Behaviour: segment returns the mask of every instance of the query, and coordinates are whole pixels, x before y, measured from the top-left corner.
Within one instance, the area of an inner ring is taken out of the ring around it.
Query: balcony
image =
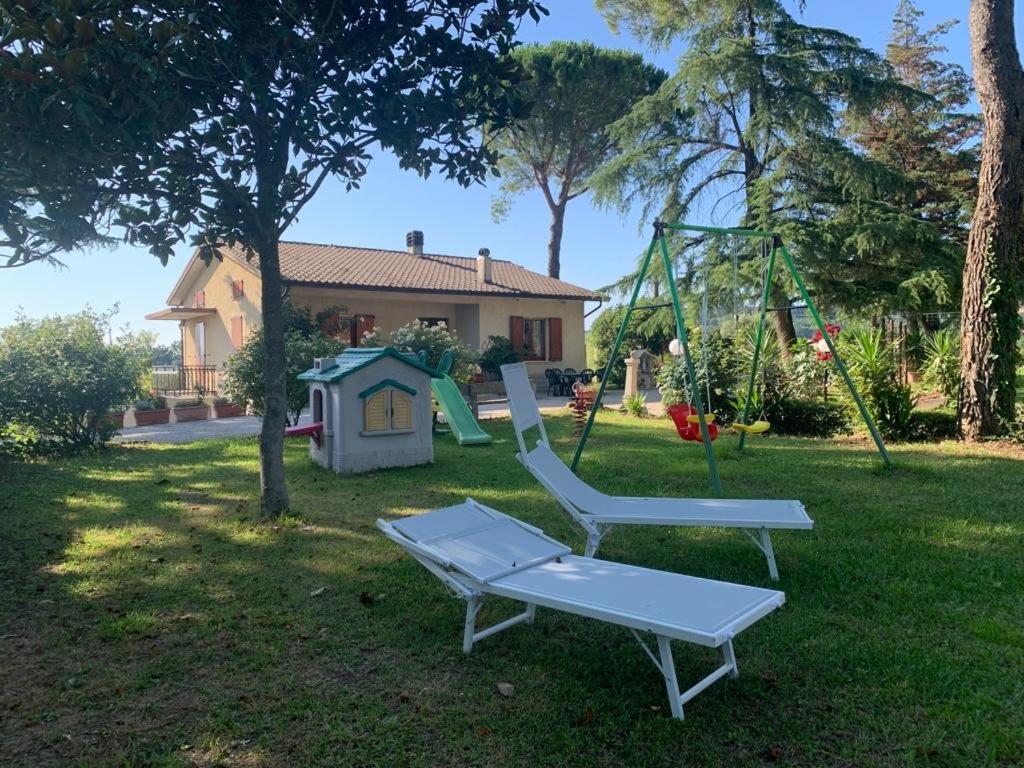
[[[216,394],[218,390],[218,370],[217,366],[197,365],[187,366],[164,366],[154,369],[152,374],[153,382],[153,388],[161,394],[173,396],[182,395],[192,395],[200,388],[204,394]]]

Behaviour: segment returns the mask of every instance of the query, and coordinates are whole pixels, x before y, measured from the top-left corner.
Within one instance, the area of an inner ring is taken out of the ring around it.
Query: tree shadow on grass
[[[484,642],[470,658],[458,649],[462,609],[429,574],[375,531],[374,520],[456,503],[468,495],[539,526],[579,548],[583,538],[555,503],[514,460],[510,424],[492,420],[495,446],[465,449],[438,437],[434,465],[341,478],[310,463],[302,445],[289,445],[287,456],[293,516],[274,527],[254,522],[256,454],[253,440],[119,449],[90,458],[18,466],[0,506],[3,549],[2,641],[10,665],[0,694],[5,750],[12,760],[40,764],[168,763],[408,765],[521,763],[661,765],[667,754],[695,764],[757,764],[779,744],[792,764],[894,763],[915,750],[939,750],[949,764],[1011,753],[1019,745],[1021,692],[1003,671],[1020,667],[1019,545],[1024,515],[1004,484],[1021,462],[971,450],[898,447],[896,471],[878,472],[876,456],[861,446],[777,439],[760,441],[742,456],[723,453],[723,479],[730,494],[802,499],[817,522],[815,532],[780,532],[775,538],[788,606],[739,638],[741,680],[715,686],[693,702],[682,725],[667,719],[660,678],[627,634],[613,627],[542,611],[534,628],[520,627]],[[605,492],[627,495],[693,492],[707,480],[702,451],[681,445],[666,425],[612,422],[590,445],[580,472]],[[626,527],[609,536],[602,557],[743,583],[769,584],[762,556],[743,537],[727,531]],[[710,654],[687,647],[679,652],[682,679],[693,679],[713,664]],[[553,441],[564,456],[572,446],[568,419],[548,419]],[[517,685],[513,700],[494,694],[499,680]]]

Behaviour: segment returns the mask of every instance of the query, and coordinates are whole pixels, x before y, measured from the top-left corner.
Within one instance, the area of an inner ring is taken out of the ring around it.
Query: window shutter
[[[384,431],[388,429],[387,410],[388,396],[389,392],[385,390],[375,394],[367,399],[364,406],[364,431],[371,432]]]
[[[563,356],[562,333],[562,319],[558,317],[552,317],[548,319],[549,345],[549,352],[548,359],[552,361],[561,361]]]
[[[411,400],[407,394],[393,389],[391,393],[392,406],[391,425],[392,430],[412,429],[412,411]]]
[[[524,318],[520,316],[512,316],[510,319],[510,333],[509,338],[513,348],[517,354],[523,354],[525,345],[524,334]]]
[[[205,307],[205,291],[197,291],[195,294],[195,307],[200,308]]]
[[[375,316],[371,314],[356,315],[354,326],[354,331],[353,346],[361,346],[364,332],[373,330],[375,320]]]
[[[237,350],[242,346],[243,340],[243,331],[244,329],[242,316],[235,316],[230,319],[230,336],[233,347]]]

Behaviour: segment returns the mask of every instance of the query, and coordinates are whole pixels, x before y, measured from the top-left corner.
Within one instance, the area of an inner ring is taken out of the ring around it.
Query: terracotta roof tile
[[[581,287],[531,271],[509,261],[492,259],[492,283],[484,283],[477,276],[476,259],[435,254],[414,255],[401,251],[282,241],[279,253],[283,279],[287,282],[352,288],[507,296],[524,296],[584,300],[598,300],[599,295]],[[222,248],[226,254],[242,262],[246,261],[241,248]],[[258,268],[258,259],[249,264]]]

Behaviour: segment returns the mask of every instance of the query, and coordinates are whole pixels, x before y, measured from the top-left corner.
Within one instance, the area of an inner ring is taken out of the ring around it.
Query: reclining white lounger
[[[575,475],[550,448],[540,412],[524,363],[500,366],[519,447],[517,458],[587,533],[586,556],[595,555],[603,538],[614,526],[623,524],[642,525],[728,527],[742,529],[766,555],[771,579],[778,580],[779,576],[768,529],[811,529],[814,525],[800,502],[795,500],[765,500],[617,497],[599,492]],[[540,437],[534,450],[527,451],[524,432],[532,427],[537,427]]]
[[[664,677],[673,717],[683,719],[683,705],[724,675],[739,675],[731,639],[785,602],[783,592],[704,579],[571,555],[571,549],[520,521],[468,499],[464,503],[391,522],[378,519],[377,526],[468,603],[464,628],[463,649],[468,654],[475,642],[521,622],[532,623],[537,605],[627,627]],[[672,639],[723,649],[724,664],[681,695],[670,645]],[[474,628],[485,595],[494,595],[526,603],[525,612],[480,631]],[[639,633],[653,633],[660,653],[656,656]]]

